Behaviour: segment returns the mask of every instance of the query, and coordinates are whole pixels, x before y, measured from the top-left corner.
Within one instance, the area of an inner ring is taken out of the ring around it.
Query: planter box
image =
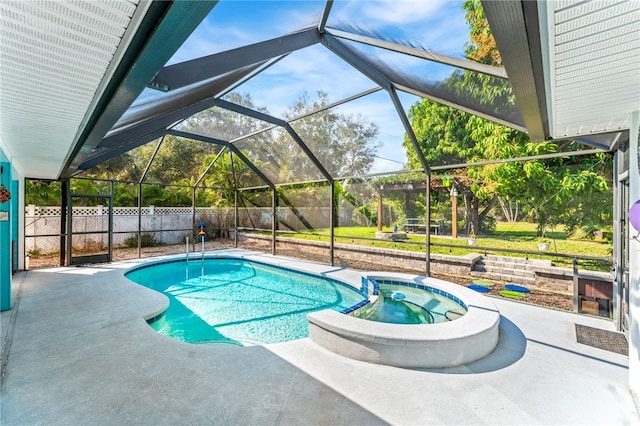
[[[405,232],[395,232],[381,231],[377,231],[376,234],[376,239],[391,240],[395,241],[400,240],[406,240],[407,238],[407,233]]]

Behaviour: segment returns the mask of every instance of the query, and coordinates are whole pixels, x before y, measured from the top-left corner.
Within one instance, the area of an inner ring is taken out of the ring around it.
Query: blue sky
[[[463,57],[464,47],[468,39],[468,31],[460,1],[446,0],[396,1],[334,1],[327,26],[341,28],[345,25],[370,31],[382,38],[452,56]],[[325,5],[325,1],[253,1],[221,0],[168,63],[176,63],[280,36],[318,23]],[[304,90],[313,95],[318,90],[327,92],[331,101],[339,100],[376,86],[324,47],[317,45],[292,54],[250,81],[239,87],[237,91],[250,94],[256,105],[267,107],[271,114],[279,117]],[[384,91],[339,108],[341,113],[359,114],[380,126],[379,141],[382,145],[377,155],[394,161],[377,160],[371,173],[398,170],[406,159],[402,146],[404,130],[392,104]],[[426,66],[425,62],[386,51],[376,53],[381,60],[390,60],[395,68],[415,72],[420,63],[420,72],[434,81],[446,76],[452,71],[441,66]],[[415,96],[399,93],[405,110],[419,99]]]

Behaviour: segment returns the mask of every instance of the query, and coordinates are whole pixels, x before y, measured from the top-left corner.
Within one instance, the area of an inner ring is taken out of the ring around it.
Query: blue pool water
[[[373,321],[401,324],[427,324],[451,321],[460,317],[466,313],[466,308],[455,301],[442,294],[437,294],[428,290],[410,287],[406,285],[379,284],[379,290],[380,296],[378,301],[363,311],[360,317]]]
[[[246,346],[283,342],[309,336],[306,314],[315,311],[327,309],[341,311],[364,300],[363,296],[356,291],[334,280],[299,273],[241,259],[214,258],[187,262],[179,261],[153,265],[136,269],[125,275],[132,281],[165,294],[170,298],[170,305],[164,315],[150,325],[156,330],[170,337],[191,343],[223,343]]]

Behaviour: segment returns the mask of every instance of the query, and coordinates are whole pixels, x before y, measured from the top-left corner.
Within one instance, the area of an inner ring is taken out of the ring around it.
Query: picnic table
[[[422,233],[426,232],[426,218],[407,218],[403,226],[403,230],[406,232]],[[444,218],[432,218],[430,222],[429,228],[431,233],[438,234],[443,231],[444,223]]]

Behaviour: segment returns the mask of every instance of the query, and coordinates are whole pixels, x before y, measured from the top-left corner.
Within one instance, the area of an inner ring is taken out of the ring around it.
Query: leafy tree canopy
[[[609,218],[602,209],[567,208],[567,204],[581,206],[588,198],[609,196],[609,178],[612,156],[602,154],[597,156],[536,160],[469,167],[466,172],[470,186],[458,181],[458,189],[464,200],[466,221],[479,230],[482,216],[488,214],[497,196],[527,205],[532,218],[538,221],[539,231],[543,233],[548,223],[561,223],[575,228],[580,221],[601,222]],[[558,152],[565,148],[578,149],[580,144],[550,141],[533,143],[525,133],[423,98],[409,109],[409,117],[424,157],[431,166],[530,156]],[[442,84],[481,105],[495,105],[495,112],[506,114],[516,104],[507,81],[498,84],[496,79],[470,72],[456,71]],[[463,6],[470,29],[470,39],[465,53],[469,59],[501,67],[501,59],[479,0],[466,0]],[[407,137],[404,142],[410,167],[417,169],[420,165]],[[586,217],[588,210],[593,212],[591,220]],[[600,203],[608,210],[611,203]],[[484,205],[484,212],[479,211]]]
[[[305,92],[294,101],[285,114],[287,120],[306,115],[292,122],[293,135],[285,129],[238,113],[215,107],[197,113],[177,125],[181,130],[205,135],[215,139],[230,141],[273,183],[296,182],[322,179],[323,175],[304,152],[295,136],[299,136],[305,144],[332,176],[365,174],[369,171],[379,144],[377,140],[378,127],[361,115],[344,114],[331,109],[324,110],[330,103],[327,93],[318,92],[314,97]],[[263,186],[265,182],[235,155],[231,156],[228,150],[220,155],[223,146],[168,135],[162,139],[142,146],[97,166],[87,172],[84,176],[136,182],[167,184],[153,186],[143,185],[143,204],[166,205],[189,205],[192,196],[187,187],[199,183],[199,187],[208,188],[196,192],[197,205],[228,205],[233,203],[235,186],[242,188]],[[256,106],[248,94],[230,93],[224,99],[262,113],[269,114],[268,109]],[[119,190],[117,196],[123,203],[131,204],[131,200],[137,197],[137,187],[133,187]],[[315,196],[312,184],[306,188],[307,196],[297,200],[328,199],[328,194]]]
[[[341,113],[328,109],[304,117],[292,122],[292,127],[332,177],[363,175],[368,172],[373,163],[376,152],[380,146],[377,140],[378,132],[378,126],[374,123],[368,122],[364,116]],[[325,108],[330,104],[327,93],[319,91],[313,99],[306,91],[298,97],[285,114],[286,119],[290,119],[317,111]],[[287,137],[279,139],[280,146],[283,152],[298,152],[287,160],[289,174],[293,177],[305,175],[305,170],[315,167],[299,148],[290,145],[294,142]]]

